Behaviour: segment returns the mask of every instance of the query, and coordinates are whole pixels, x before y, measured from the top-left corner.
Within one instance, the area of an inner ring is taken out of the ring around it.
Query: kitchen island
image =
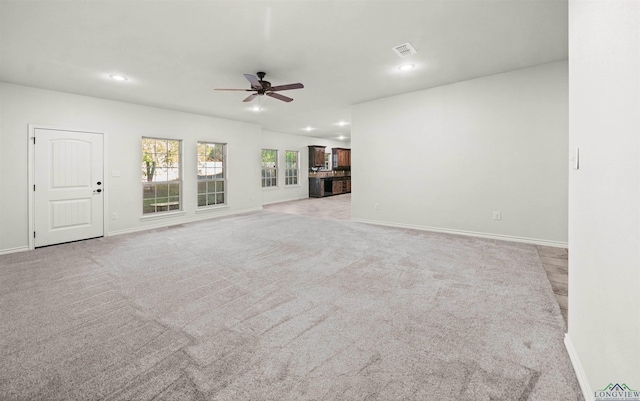
[[[318,172],[310,172],[308,177],[309,185],[309,196],[317,198],[347,193],[351,193],[351,177],[349,171],[322,171]]]

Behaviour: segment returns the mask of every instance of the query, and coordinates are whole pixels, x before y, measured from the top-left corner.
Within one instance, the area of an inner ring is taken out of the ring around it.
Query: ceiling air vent
[[[393,51],[400,57],[403,58],[413,54],[416,54],[417,52],[410,43],[407,42],[407,43],[393,47]]]

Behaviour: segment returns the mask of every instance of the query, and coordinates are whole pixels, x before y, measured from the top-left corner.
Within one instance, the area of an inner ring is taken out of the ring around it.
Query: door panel
[[[51,210],[49,211],[52,218],[51,227],[53,229],[58,229],[68,227],[86,226],[91,224],[91,201],[88,199],[72,199],[68,200],[50,201]]]
[[[103,236],[104,232],[103,211],[104,203],[103,196],[103,139],[101,134],[81,132],[41,129],[35,129],[36,142],[34,146],[35,169],[34,224],[35,238],[34,242],[36,247],[96,237]]]

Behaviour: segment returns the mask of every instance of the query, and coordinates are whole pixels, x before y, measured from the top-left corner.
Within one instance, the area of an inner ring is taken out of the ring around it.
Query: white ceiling
[[[568,58],[567,39],[567,1],[480,0],[468,1],[240,1],[2,1],[0,5],[0,81],[255,123],[267,130],[335,139],[340,133],[348,137],[351,129],[335,125],[340,121],[350,121],[350,106],[362,102]],[[279,93],[295,98],[294,102],[286,103],[267,97],[259,98],[264,111],[257,113],[249,110],[258,100],[243,104],[247,92],[215,92],[212,88],[250,88],[242,74],[266,71],[268,80],[274,85],[302,82],[306,88]],[[401,60],[391,48],[409,41],[419,53]],[[406,62],[416,64],[415,69],[403,73],[396,68]],[[119,83],[109,78],[109,74],[122,74],[130,79]],[[305,126],[315,127],[313,132],[302,131]]]

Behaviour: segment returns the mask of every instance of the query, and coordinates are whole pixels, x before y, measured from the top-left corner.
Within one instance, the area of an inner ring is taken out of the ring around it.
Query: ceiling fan
[[[249,102],[258,96],[266,95],[285,102],[291,102],[293,99],[275,92],[287,90],[304,88],[303,83],[297,83],[275,86],[271,86],[271,83],[263,80],[266,74],[265,72],[257,72],[258,79],[256,76],[249,74],[244,74],[244,77],[251,83],[251,89],[220,89],[216,88],[215,90],[228,91],[253,91],[255,92],[243,100],[243,102]]]

